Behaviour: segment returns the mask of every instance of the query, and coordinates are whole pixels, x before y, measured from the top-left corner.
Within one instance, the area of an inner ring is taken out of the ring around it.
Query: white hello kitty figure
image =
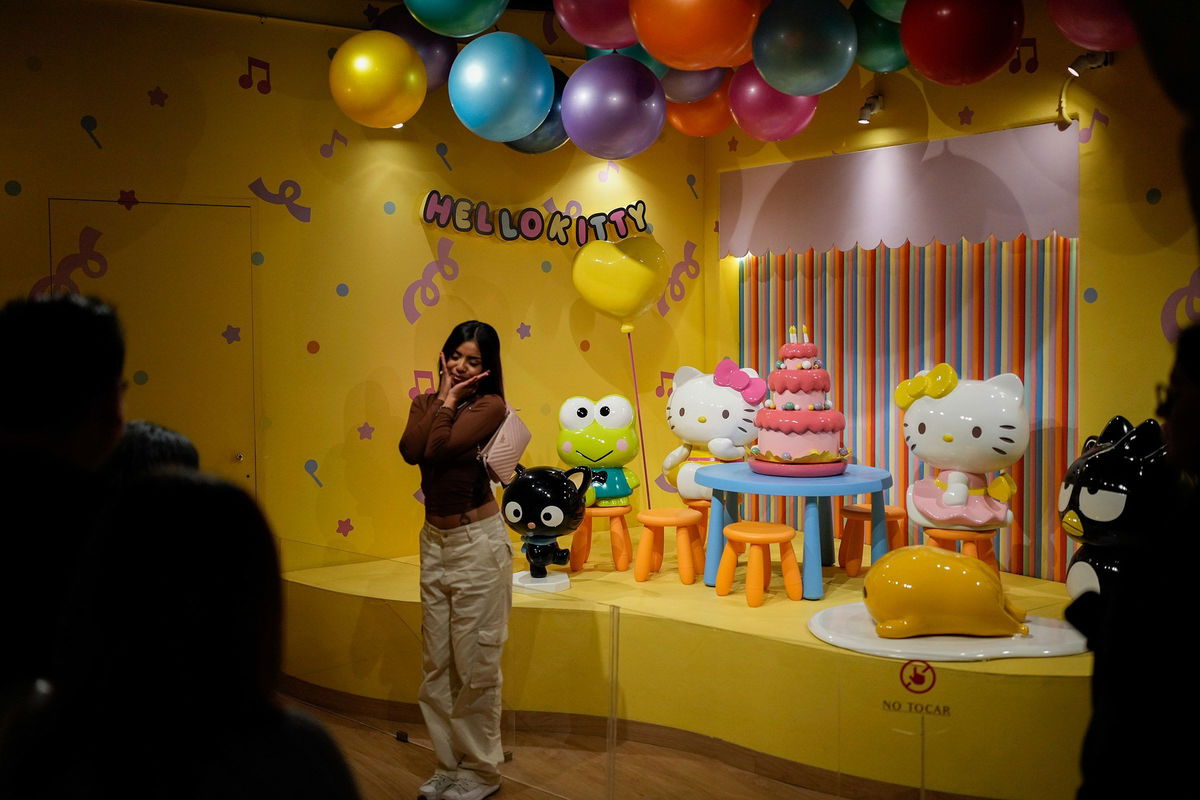
[[[743,460],[746,446],[758,437],[758,430],[754,425],[755,414],[767,395],[767,383],[751,368],[740,369],[732,359],[723,359],[711,375],[690,366],[681,366],[675,373],[672,392],[667,409],[667,420],[672,432],[685,443],[669,453],[663,463],[663,471],[685,500],[711,500],[712,488],[701,486],[694,479],[695,471],[706,464]]]
[[[895,391],[895,400],[904,411],[903,431],[906,447],[938,473],[917,481],[908,488],[906,502],[909,519],[921,527],[981,530],[990,530],[1010,524],[1013,516],[1008,504],[1017,484],[1003,469],[1020,460],[1029,442],[1030,428],[1023,384],[1018,376],[1009,372],[986,380],[960,380],[951,365],[943,363],[900,384]],[[988,482],[987,473],[999,471],[997,477]]]

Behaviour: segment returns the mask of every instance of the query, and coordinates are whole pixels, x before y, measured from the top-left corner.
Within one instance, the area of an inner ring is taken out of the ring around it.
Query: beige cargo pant
[[[438,770],[452,775],[467,769],[484,783],[499,783],[503,754],[501,742],[501,649],[507,637],[507,625],[512,596],[512,546],[499,513],[487,519],[443,531],[426,522],[420,534],[423,680],[418,700],[438,762]]]

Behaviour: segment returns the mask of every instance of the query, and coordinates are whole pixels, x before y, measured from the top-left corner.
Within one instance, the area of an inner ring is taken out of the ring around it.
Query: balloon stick
[[[633,394],[636,407],[639,440],[641,444],[640,449],[641,460],[643,468],[643,485],[646,496],[646,510],[651,509],[650,482],[646,459],[646,442],[643,431],[642,414],[640,403],[640,395],[638,389],[635,360],[632,339],[632,331],[626,333],[629,347],[629,351],[633,381]]]

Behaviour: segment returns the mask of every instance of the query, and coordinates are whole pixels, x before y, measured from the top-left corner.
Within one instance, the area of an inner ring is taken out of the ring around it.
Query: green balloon
[[[631,57],[645,65],[660,79],[665,75],[669,67],[651,56],[639,42],[627,47],[614,50],[610,49],[599,49],[585,46],[585,54],[588,61],[600,56],[615,53]]]
[[[878,15],[889,21],[896,23],[900,22],[902,13],[906,0],[866,0],[866,4]]]
[[[856,27],[858,39],[858,48],[855,58],[856,62],[868,70],[878,73],[894,72],[909,65],[901,43],[899,24],[889,21],[873,11],[871,7],[880,0],[854,0],[850,9]]]

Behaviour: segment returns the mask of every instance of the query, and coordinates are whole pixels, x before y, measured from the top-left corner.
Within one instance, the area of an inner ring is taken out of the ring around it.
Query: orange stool
[[[775,543],[778,547],[784,584],[788,598],[799,601],[802,597],[802,579],[792,543],[796,531],[786,525],[777,523],[745,521],[725,525],[724,532],[726,542],[717,574],[716,591],[719,596],[729,595],[737,565],[738,545],[748,546],[746,589],[747,604],[752,607],[762,606],[764,593],[770,584],[771,564],[769,546]]]
[[[840,515],[844,522],[838,554],[838,562],[845,570],[847,575],[853,577],[860,573],[865,545],[864,536],[871,523],[871,506],[867,504],[853,504],[844,506],[841,510]],[[904,509],[896,506],[884,506],[887,531],[888,551],[907,545],[905,526],[906,514]]]
[[[592,520],[597,517],[608,518],[611,548],[616,571],[628,571],[632,553],[632,541],[627,527],[626,516],[631,509],[629,505],[601,507],[597,506],[585,508],[585,520],[574,533],[571,545],[570,571],[577,572],[581,570],[590,553],[592,537]]]
[[[999,530],[985,530],[981,531],[948,529],[926,528],[924,532],[932,542],[934,546],[949,550],[956,550],[956,542],[962,542],[962,554],[977,558],[987,564],[999,575],[1000,571],[994,549],[993,540]]]
[[[706,543],[707,534],[709,519],[709,510],[711,506],[711,501],[707,500],[684,500],[685,505],[694,510],[700,511],[702,515],[700,526],[700,535],[702,544]]]
[[[651,572],[658,572],[662,566],[664,542],[664,527],[676,526],[678,572],[682,583],[688,585],[693,584],[697,572],[704,574],[704,548],[701,542],[700,533],[701,512],[693,509],[668,508],[664,509],[650,509],[637,513],[637,520],[643,524],[644,529],[639,541],[635,571],[635,578],[638,582],[647,580]]]

